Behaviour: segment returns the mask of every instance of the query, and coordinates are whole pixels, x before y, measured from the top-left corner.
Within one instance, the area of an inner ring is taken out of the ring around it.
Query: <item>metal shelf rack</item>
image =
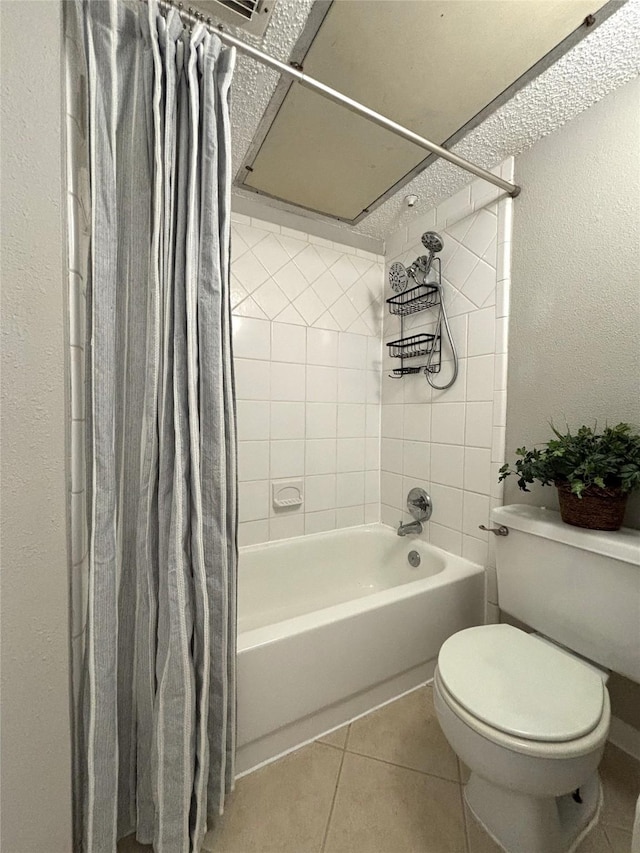
[[[431,373],[439,373],[441,368],[441,334],[420,333],[407,336],[404,335],[404,318],[411,315],[440,305],[441,295],[441,265],[440,258],[436,257],[433,262],[438,274],[438,284],[421,283],[414,287],[386,299],[391,314],[400,317],[400,338],[387,343],[390,357],[400,359],[400,367],[393,369],[390,375],[393,378],[400,378],[406,375],[415,374],[427,371]],[[404,365],[405,359],[412,359],[421,356],[431,356],[430,365]]]

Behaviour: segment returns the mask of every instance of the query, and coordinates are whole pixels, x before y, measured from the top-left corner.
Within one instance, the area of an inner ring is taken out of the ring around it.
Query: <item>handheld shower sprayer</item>
[[[428,383],[436,390],[446,390],[454,384],[458,374],[458,360],[456,348],[450,328],[444,300],[444,293],[440,275],[436,284],[439,291],[439,310],[436,325],[436,334],[442,340],[442,328],[444,324],[452,353],[453,363],[453,372],[449,381],[443,385],[437,385],[433,380],[433,375],[429,369],[434,355],[433,348],[429,355],[425,372]],[[423,257],[428,258],[428,270],[431,268],[435,255],[442,251],[444,244],[442,237],[435,231],[426,231],[421,238],[422,245],[427,249],[428,255]]]

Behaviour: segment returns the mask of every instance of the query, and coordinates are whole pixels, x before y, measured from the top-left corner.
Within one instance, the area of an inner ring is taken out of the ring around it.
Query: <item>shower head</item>
[[[421,241],[424,247],[433,255],[442,251],[444,243],[442,237],[436,232],[432,231],[428,231],[422,234]]]
[[[397,293],[399,293],[405,290],[408,280],[408,271],[402,263],[398,262],[394,262],[390,267],[389,272],[389,281],[392,289]]]

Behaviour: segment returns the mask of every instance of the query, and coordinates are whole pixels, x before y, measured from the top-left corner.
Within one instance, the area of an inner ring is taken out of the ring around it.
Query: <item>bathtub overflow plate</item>
[[[411,550],[408,555],[408,561],[411,566],[415,568],[419,566],[421,561],[421,558],[419,554],[416,550]]]

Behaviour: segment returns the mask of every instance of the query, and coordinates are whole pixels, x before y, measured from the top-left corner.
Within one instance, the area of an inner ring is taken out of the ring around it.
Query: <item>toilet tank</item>
[[[508,536],[496,536],[496,558],[499,606],[502,610],[555,641],[605,667],[640,683],[640,531],[624,528],[615,532],[585,530],[562,523],[559,512],[525,505],[512,505],[494,509],[491,514],[493,526],[504,525],[509,531]]]

